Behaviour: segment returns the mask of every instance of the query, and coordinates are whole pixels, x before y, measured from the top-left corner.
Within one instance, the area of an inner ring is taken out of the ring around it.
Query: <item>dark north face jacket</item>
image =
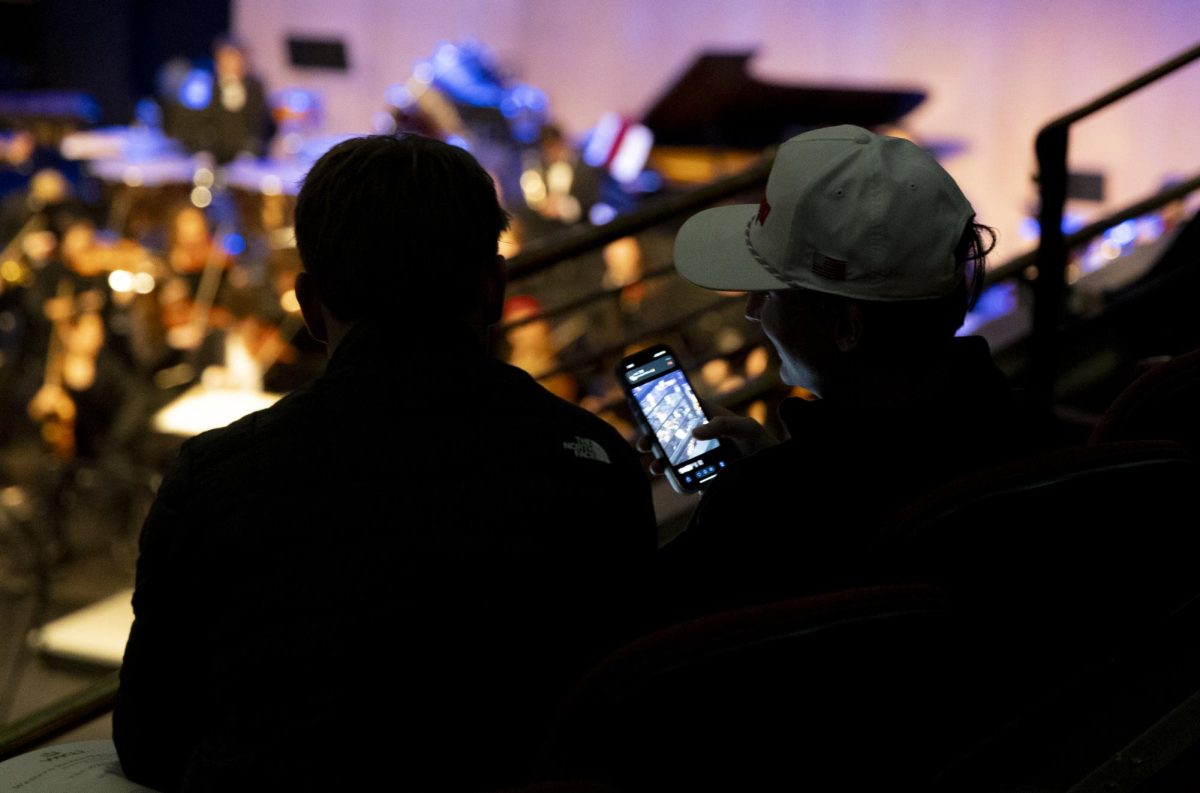
[[[340,344],[323,377],[270,408],[186,442],[143,527],[134,604],[136,619],[127,645],[113,735],[128,777],[163,790],[464,789],[498,787],[522,778],[562,687],[600,654],[629,636],[639,577],[655,551],[655,523],[648,484],[635,453],[611,426],[550,394],[523,372],[487,357],[464,326],[418,337],[362,323]]]

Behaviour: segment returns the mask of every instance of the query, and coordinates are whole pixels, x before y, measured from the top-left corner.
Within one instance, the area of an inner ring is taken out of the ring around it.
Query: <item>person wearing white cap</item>
[[[879,517],[925,490],[957,475],[1033,451],[1047,426],[1040,412],[1029,412],[992,361],[984,339],[954,336],[980,291],[994,231],[976,222],[973,208],[949,174],[917,144],[850,125],[807,131],[780,146],[760,204],[708,208],[685,222],[675,242],[675,266],[682,276],[704,288],[748,292],[746,319],[759,323],[779,354],[783,382],[811,390],[816,400],[788,399],[779,410],[790,439],[751,454],[707,489],[682,535],[663,550],[669,571],[678,577],[676,593],[694,608],[724,606],[852,582],[862,574],[861,563]],[[765,445],[762,430],[752,420],[727,416],[697,430],[697,437],[720,435],[752,447]],[[758,514],[782,514],[786,519],[760,520]]]

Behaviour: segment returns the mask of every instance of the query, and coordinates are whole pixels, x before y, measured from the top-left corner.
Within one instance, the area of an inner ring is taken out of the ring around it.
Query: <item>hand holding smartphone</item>
[[[701,405],[686,375],[680,367],[673,351],[665,345],[655,345],[628,356],[618,363],[616,375],[629,400],[630,408],[641,426],[652,438],[659,456],[665,463],[665,474],[673,489],[683,494],[697,493],[719,476],[738,455],[732,444],[715,439],[699,440],[692,436],[692,429],[711,420]]]

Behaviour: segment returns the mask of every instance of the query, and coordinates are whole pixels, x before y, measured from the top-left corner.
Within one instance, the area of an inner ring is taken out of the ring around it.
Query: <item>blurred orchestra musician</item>
[[[35,169],[34,156],[36,147],[34,136],[26,130],[18,130],[0,139],[0,199],[26,186]]]
[[[638,313],[646,296],[647,286],[642,280],[644,274],[642,250],[636,237],[628,236],[613,241],[603,248],[603,259],[605,267],[602,284],[605,289],[620,289],[619,304],[621,312],[628,315]]]
[[[48,447],[59,459],[98,458],[109,446],[129,440],[111,437],[111,430],[124,406],[132,384],[128,362],[110,342],[108,323],[112,308],[107,279],[116,268],[145,255],[136,245],[124,240],[110,241],[99,236],[90,221],[78,220],[65,231],[55,252],[54,263],[39,274],[39,285],[53,285],[53,294],[43,300],[43,290],[32,290],[31,316],[38,314],[49,322],[43,334],[34,335],[33,344],[40,354],[32,358],[41,361],[41,381],[28,404],[28,415],[37,424]]]
[[[56,169],[68,182],[78,183],[81,176],[79,163],[66,159],[60,151],[59,142],[52,131],[39,127],[34,130],[20,129],[0,134],[0,200],[8,198],[14,193],[27,189],[34,175],[46,169]]]
[[[183,205],[173,213],[168,228],[166,257],[168,274],[160,298],[168,344],[173,350],[194,351],[202,347],[210,330],[224,328],[229,324],[230,316],[218,301],[219,278],[235,264],[233,258],[212,235],[207,218],[201,210],[191,205]]]
[[[507,362],[527,372],[538,380],[540,384],[556,396],[573,402],[579,400],[580,385],[570,373],[561,371],[548,377],[544,376],[559,369],[559,348],[554,339],[549,322],[543,318],[529,319],[542,313],[541,304],[535,298],[525,295],[516,295],[506,299],[503,309],[502,320],[506,327],[505,336],[508,347]]]
[[[17,238],[32,233],[49,230],[60,236],[76,218],[91,216],[91,211],[75,196],[73,187],[64,174],[58,169],[47,167],[34,172],[24,187],[11,191],[0,203],[0,240],[7,245]]]
[[[520,181],[524,202],[533,213],[530,219],[542,227],[539,231],[548,231],[559,225],[571,225],[587,219],[587,212],[600,196],[601,172],[584,162],[578,149],[572,145],[561,128],[554,124],[547,124],[541,128],[537,147],[527,152]]]

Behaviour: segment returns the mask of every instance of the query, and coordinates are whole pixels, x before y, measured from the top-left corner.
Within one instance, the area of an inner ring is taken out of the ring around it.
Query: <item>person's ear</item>
[[[836,321],[834,331],[834,341],[838,349],[842,352],[850,352],[860,347],[865,331],[865,322],[860,307],[853,303],[846,303]]]
[[[482,293],[482,315],[485,325],[493,325],[500,322],[502,315],[507,282],[506,261],[504,256],[497,254],[491,264],[485,269]]]
[[[311,336],[320,343],[328,343],[329,335],[322,304],[312,277],[308,272],[302,271],[296,277],[294,288],[304,322]]]

